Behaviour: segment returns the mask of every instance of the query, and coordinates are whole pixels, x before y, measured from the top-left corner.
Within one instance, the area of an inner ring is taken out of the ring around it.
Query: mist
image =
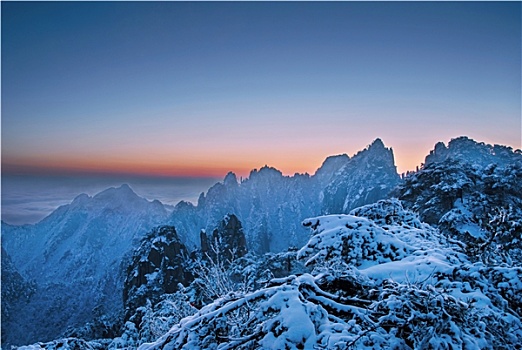
[[[92,196],[110,187],[117,187],[124,183],[128,184],[138,195],[149,200],[158,200],[167,205],[174,205],[183,200],[196,204],[199,195],[221,179],[214,178],[173,178],[139,177],[93,176],[72,176],[6,175],[2,177],[1,194],[1,220],[12,225],[33,224],[40,221],[61,205],[69,204],[79,194],[85,193]]]

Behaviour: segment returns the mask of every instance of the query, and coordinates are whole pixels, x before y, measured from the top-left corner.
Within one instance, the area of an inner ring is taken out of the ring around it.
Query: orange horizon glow
[[[16,162],[18,163],[5,162],[2,166],[2,173],[14,174],[71,175],[97,175],[120,176],[139,176],[162,177],[222,177],[231,170],[224,167],[220,168],[200,166],[179,166],[164,164],[153,164],[151,163],[145,164],[117,163],[104,160],[92,162],[87,161],[83,162],[79,161],[58,164],[54,163],[39,164]],[[240,169],[243,173],[247,169]]]
[[[136,159],[130,160],[114,157],[110,158],[90,159],[75,158],[29,159],[2,159],[2,174],[23,175],[31,174],[38,175],[93,175],[126,176],[175,177],[205,177],[222,178],[229,172],[233,172],[239,177],[247,178],[252,170],[267,166],[275,168],[287,176],[306,173],[313,175],[328,156],[335,155],[343,153],[335,153],[323,157],[316,155],[310,156],[305,159],[297,157],[271,157],[271,161],[261,162],[241,158],[222,160],[216,159],[198,162],[188,162],[184,160],[162,159]],[[398,158],[395,154],[395,162],[398,174],[414,169],[421,164],[424,158],[420,161],[413,154],[406,158]],[[346,153],[351,157],[356,153]]]
[[[428,3],[418,4],[396,3],[383,6],[361,2],[300,4],[296,3],[274,4],[268,3],[226,4],[227,16],[222,16],[221,4],[172,2],[129,4],[114,1],[101,7],[94,3],[80,4],[82,12],[73,4],[8,2],[3,4],[2,68],[2,174],[52,174],[169,177],[223,177],[231,170],[238,178],[249,176],[251,170],[268,165],[291,177],[296,173],[314,174],[328,156],[346,154],[351,157],[379,137],[393,151],[398,174],[420,167],[436,143],[464,135],[479,142],[521,147],[521,63],[520,4],[516,3]]]
[[[327,147],[320,148],[315,144],[306,149],[293,149],[287,145],[268,145],[264,150],[260,147],[227,149],[210,151],[192,150],[194,153],[185,152],[171,153],[167,150],[153,152],[155,148],[141,148],[138,153],[135,149],[128,152],[121,150],[110,155],[101,155],[88,152],[72,156],[68,153],[56,154],[41,154],[24,157],[2,154],[2,173],[14,175],[91,175],[124,176],[167,177],[222,178],[229,172],[235,173],[237,177],[247,178],[253,169],[259,169],[266,165],[280,171],[286,176],[306,173],[313,175],[327,157],[344,153],[351,157],[371,143],[347,147],[338,142]],[[397,145],[385,143],[385,147],[393,149],[396,168],[399,174],[414,170],[421,165],[438,140],[433,138],[401,139]],[[350,150],[338,152],[338,150],[347,148]],[[474,139],[478,142],[485,142],[478,139]]]

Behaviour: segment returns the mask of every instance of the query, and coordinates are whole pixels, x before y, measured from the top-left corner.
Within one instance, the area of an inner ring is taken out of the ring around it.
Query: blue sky
[[[229,169],[245,176],[250,169],[269,164],[287,173],[314,171],[327,155],[342,153],[354,154],[378,136],[394,149],[399,171],[415,168],[435,144],[464,134],[480,141],[521,147],[521,2],[414,2],[255,3],[209,2],[2,2],[2,164],[5,172],[110,172],[191,176],[224,176]]]

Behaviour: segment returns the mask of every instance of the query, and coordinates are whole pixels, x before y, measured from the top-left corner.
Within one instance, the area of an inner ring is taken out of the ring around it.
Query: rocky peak
[[[435,146],[433,151],[429,153],[431,154],[433,153],[440,156],[440,155],[444,155],[447,153],[448,149],[444,143],[442,142],[438,142]]]
[[[238,181],[236,176],[235,173],[231,172],[229,172],[225,177],[223,182],[225,186],[229,186],[234,187],[238,185]]]
[[[203,192],[201,192],[198,198],[197,203],[197,207],[199,208],[203,208],[205,205],[206,200],[205,193]]]
[[[220,256],[226,260],[231,261],[243,256],[247,253],[246,240],[242,225],[237,216],[233,214],[228,214],[219,223],[217,227],[213,232],[210,244],[218,245],[214,248],[222,255]],[[202,243],[202,250],[204,246],[209,247],[209,243],[204,243],[205,234],[201,235]],[[208,254],[215,254],[211,248]]]
[[[389,166],[395,168],[393,150],[385,147],[383,142],[381,139],[377,138],[365,149],[357,153],[352,159],[352,161],[363,161],[371,163],[377,166],[379,162],[381,166]]]
[[[268,167],[270,166],[266,165],[262,167],[259,170],[255,169],[250,172],[249,179],[251,180],[258,179],[256,180],[262,179],[266,179],[279,178],[283,177],[283,176],[282,172],[273,167]]]
[[[124,301],[127,317],[133,314],[137,307],[144,305],[147,299],[153,301],[159,298],[163,293],[173,293],[178,290],[178,284],[188,285],[192,280],[192,276],[188,270],[186,260],[188,256],[188,252],[184,244],[182,244],[173,226],[160,226],[153,229],[142,241],[140,246],[134,253],[132,262],[127,271],[127,276],[124,287]]]
[[[322,192],[323,210],[324,213],[346,213],[356,207],[368,204],[387,197],[390,191],[400,180],[397,173],[392,149],[385,147],[381,139],[376,139],[365,149],[359,152],[346,162],[346,164],[333,176],[331,181]]]
[[[133,197],[138,197],[136,193],[132,190],[128,184],[122,184],[121,186],[117,187],[111,187],[101,192],[94,196],[94,198],[98,198],[99,199],[103,198],[120,197],[130,198]]]
[[[450,141],[446,147],[443,142],[438,142],[430,153],[425,159],[425,165],[442,162],[449,160],[458,161],[483,168],[491,164],[504,165],[516,162],[522,162],[522,158],[520,152],[514,151],[509,147],[497,145],[490,145],[483,142],[478,142],[465,136],[461,136]]]
[[[384,150],[386,149],[383,142],[380,138],[376,138],[370,145],[368,148],[369,149]]]
[[[330,181],[333,176],[351,159],[347,154],[340,154],[342,155],[329,156],[325,160],[321,166],[314,175],[319,180],[322,185],[326,185],[326,183]]]

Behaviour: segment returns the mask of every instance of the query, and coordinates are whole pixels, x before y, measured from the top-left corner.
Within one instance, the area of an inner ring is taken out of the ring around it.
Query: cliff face
[[[188,252],[185,246],[178,237],[175,228],[171,226],[161,226],[152,230],[143,240],[139,248],[134,252],[131,265],[128,267],[126,279],[124,284],[123,297],[126,315],[126,320],[135,312],[138,307],[145,305],[147,301],[156,302],[162,294],[177,292],[179,284],[187,285],[191,282],[193,278],[188,268]]]
[[[385,148],[384,144],[380,139],[376,139],[368,148],[358,153],[353,157],[342,167],[338,170],[332,180],[322,192],[322,213],[327,214],[333,214],[346,213],[355,208],[387,197],[390,191],[399,183],[400,179],[397,173],[394,161],[393,151],[389,148]]]
[[[225,216],[219,223],[217,228],[213,232],[210,241],[205,237],[202,236],[202,245],[202,252],[208,254],[212,257],[218,252],[221,256],[219,257],[225,261],[231,261],[239,258],[243,256],[247,253],[247,248],[246,239],[240,220],[233,214]],[[205,243],[203,243],[204,239],[207,239]]]

